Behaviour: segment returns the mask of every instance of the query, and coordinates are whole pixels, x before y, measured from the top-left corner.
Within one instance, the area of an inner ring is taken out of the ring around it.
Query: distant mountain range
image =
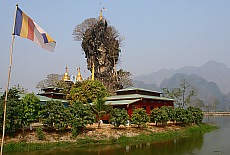
[[[206,106],[210,106],[213,104],[217,104],[215,105],[219,108],[217,109],[222,109],[225,107],[229,107],[230,105],[230,100],[227,99],[227,95],[221,92],[217,84],[213,82],[209,82],[205,79],[199,76],[200,75],[192,74],[188,75],[180,73],[176,73],[175,75],[168,79],[166,79],[161,83],[160,88],[166,88],[164,87],[171,88],[178,88],[181,83],[182,80],[184,79],[189,82],[189,84],[195,88],[196,96],[193,98],[199,98],[197,99],[202,100],[204,105]]]
[[[205,79],[209,82],[213,82],[217,84],[221,92],[225,93],[226,94],[230,92],[230,68],[228,68],[225,64],[212,60],[202,66],[198,67],[186,66],[176,70],[174,69],[161,69],[160,71],[151,73],[151,74],[146,75],[142,75],[134,77],[134,83],[141,82],[143,82],[143,84],[154,84],[159,87],[164,80],[170,78],[177,73],[181,73],[186,75],[195,74]]]
[[[163,69],[157,72],[147,75],[143,75],[134,77],[134,86],[151,90],[162,91],[162,88],[178,88],[182,80],[184,79],[190,83],[195,89],[197,95],[196,97],[203,101],[205,106],[210,106],[210,103],[214,102],[214,100],[218,103],[217,105],[218,109],[230,108],[230,70],[227,66],[221,63],[214,61],[209,61],[204,65],[200,67],[184,67],[177,70],[169,69]]]

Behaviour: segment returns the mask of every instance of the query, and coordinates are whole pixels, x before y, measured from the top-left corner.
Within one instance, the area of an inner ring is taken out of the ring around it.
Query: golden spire
[[[102,20],[103,18],[102,14],[102,10],[101,8],[100,13],[99,20]]]
[[[101,7],[100,12],[99,20],[103,20],[103,16],[102,11],[106,10],[106,8],[104,7],[102,7],[102,3],[100,3],[100,9]]]
[[[66,64],[66,71],[63,76],[62,79],[64,81],[70,81],[70,78],[68,74],[68,68]]]
[[[82,81],[83,79],[80,72],[80,68],[81,67],[77,68],[78,73],[77,74],[76,81]]]
[[[91,76],[92,79],[90,80],[94,81],[94,63],[93,61],[92,68],[92,78]]]

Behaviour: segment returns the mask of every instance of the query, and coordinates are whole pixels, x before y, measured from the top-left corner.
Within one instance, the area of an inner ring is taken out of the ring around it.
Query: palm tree
[[[105,102],[106,101],[105,98],[98,98],[93,101],[93,105],[92,108],[94,112],[96,115],[96,116],[98,123],[98,129],[100,126],[101,122],[101,118],[109,111],[110,107],[111,106],[106,105]]]

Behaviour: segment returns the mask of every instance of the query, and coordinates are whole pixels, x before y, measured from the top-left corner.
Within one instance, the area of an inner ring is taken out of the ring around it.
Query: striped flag
[[[54,51],[54,50],[56,43],[46,32],[29,17],[18,7],[17,8],[16,13],[16,17],[15,22],[14,31],[13,35],[17,35],[24,38],[27,38],[39,45],[41,47],[45,49],[50,51]]]

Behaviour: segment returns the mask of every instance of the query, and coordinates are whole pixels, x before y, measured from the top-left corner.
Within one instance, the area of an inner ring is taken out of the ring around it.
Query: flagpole
[[[4,109],[3,124],[3,130],[2,135],[1,150],[1,155],[2,155],[3,151],[3,147],[5,134],[5,129],[6,113],[6,108],[8,93],[8,91],[10,83],[10,79],[12,64],[12,57],[13,53],[14,41],[15,37],[12,32],[12,41],[10,51],[10,62],[8,72],[8,78],[6,87],[5,96],[4,105]],[[16,5],[16,9],[14,17],[14,21],[13,32],[14,32],[15,23],[16,13],[18,5],[17,3]]]

